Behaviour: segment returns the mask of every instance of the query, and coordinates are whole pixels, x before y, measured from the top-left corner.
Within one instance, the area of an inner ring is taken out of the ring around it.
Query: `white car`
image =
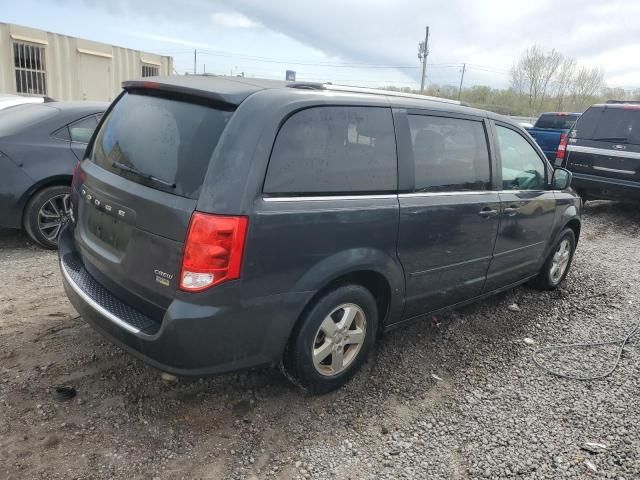
[[[9,94],[0,94],[0,110],[6,109],[6,108],[22,104],[31,103],[43,103],[52,100],[47,97],[33,96],[25,96]]]

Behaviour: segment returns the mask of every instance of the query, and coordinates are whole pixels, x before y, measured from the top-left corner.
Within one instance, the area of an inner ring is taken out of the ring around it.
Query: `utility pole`
[[[422,62],[422,73],[421,82],[420,93],[424,93],[424,88],[426,72],[426,67],[427,59],[429,51],[428,49],[429,31],[429,25],[426,28],[425,40],[419,43],[418,57]]]
[[[193,74],[195,75],[197,71],[197,49],[194,49],[194,69]]]
[[[463,65],[460,83],[458,95],[458,100],[460,100],[461,96],[461,92],[463,84],[464,77],[466,68],[466,63]]]

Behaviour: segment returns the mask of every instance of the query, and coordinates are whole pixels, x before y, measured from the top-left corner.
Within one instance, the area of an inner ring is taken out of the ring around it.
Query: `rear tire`
[[[368,356],[375,341],[378,323],[378,313],[375,299],[369,290],[359,285],[347,284],[330,291],[319,298],[303,314],[293,332],[283,358],[282,366],[285,374],[290,380],[304,390],[314,394],[326,393],[341,387],[356,373]]]
[[[570,269],[576,247],[575,234],[573,230],[569,228],[565,228],[561,233],[552,248],[547,259],[542,267],[538,276],[533,282],[534,286],[542,290],[555,290],[565,279]]]
[[[70,206],[70,201],[71,187],[62,185],[58,185],[44,188],[33,195],[28,202],[26,206],[23,221],[25,230],[32,240],[33,240],[41,246],[48,249],[56,249],[58,236],[61,229],[67,223]]]

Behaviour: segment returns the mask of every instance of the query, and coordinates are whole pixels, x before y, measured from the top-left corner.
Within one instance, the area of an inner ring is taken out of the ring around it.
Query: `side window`
[[[88,143],[97,125],[96,115],[93,115],[77,121],[69,125],[69,130],[71,138],[71,141],[75,142],[84,143]]]
[[[443,117],[419,115],[408,115],[415,165],[415,191],[431,192],[473,190],[490,190],[490,163],[485,130],[481,121],[477,121]]]
[[[513,130],[496,125],[498,141],[502,163],[502,188],[506,190],[540,190],[545,188],[545,166],[543,161],[534,149],[526,140],[522,135]]]
[[[63,127],[53,132],[52,136],[60,140],[69,141],[70,141],[70,136],[69,129],[68,125]]]
[[[264,185],[264,192],[271,194],[373,193],[395,191],[397,187],[397,163],[394,128],[390,109],[375,107],[331,107],[312,107],[294,114],[287,120],[278,133],[272,152]]]

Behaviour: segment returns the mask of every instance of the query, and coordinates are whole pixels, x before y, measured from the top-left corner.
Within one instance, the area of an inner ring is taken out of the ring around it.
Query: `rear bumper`
[[[65,292],[78,313],[93,327],[110,340],[128,352],[160,370],[183,376],[203,376],[274,364],[280,360],[293,325],[312,293],[308,292],[277,295],[240,301],[236,304],[203,305],[196,294],[184,294],[184,298],[176,298],[168,308],[161,323],[156,322],[123,302],[93,279],[83,266],[79,257],[74,250],[71,229],[67,228],[61,235],[59,245],[59,258]]]
[[[617,200],[640,201],[640,182],[636,182],[578,173],[573,173],[573,179],[572,184],[573,188],[580,192],[580,194],[588,199],[602,199]]]

